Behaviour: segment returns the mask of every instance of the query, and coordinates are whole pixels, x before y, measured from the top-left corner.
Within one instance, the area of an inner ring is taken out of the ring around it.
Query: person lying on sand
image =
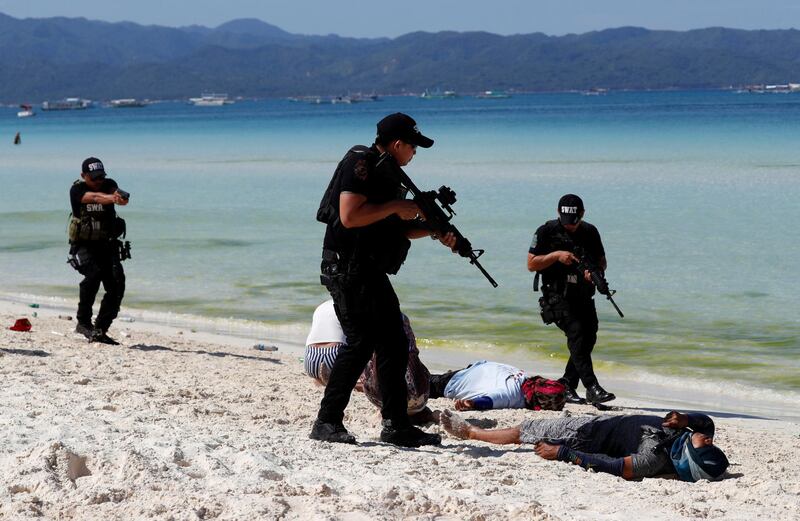
[[[322,386],[327,385],[329,376],[340,347],[346,344],[346,338],[334,310],[333,300],[327,300],[318,306],[313,314],[311,330],[307,338],[304,362],[305,373]],[[408,407],[409,418],[414,425],[422,425],[433,422],[438,423],[438,411],[434,412],[426,406],[429,396],[429,385],[430,373],[420,360],[415,337],[407,316],[403,313],[403,323],[408,343],[409,354],[406,375]],[[378,383],[376,355],[373,355],[356,384],[355,390],[363,393],[378,408],[382,406],[380,389]]]
[[[446,409],[441,415],[441,423],[446,431],[457,438],[483,441],[496,444],[533,443],[535,453],[545,459],[572,463],[587,469],[613,474],[628,480],[676,473],[683,481],[715,480],[721,478],[729,464],[725,454],[712,443],[715,430],[712,418],[703,414],[672,411],[663,418],[653,415],[612,415],[569,417],[550,419],[528,419],[517,427],[491,430],[474,427],[456,413]]]
[[[504,364],[482,360],[476,362],[461,370],[448,372],[440,375],[431,375],[430,392],[431,399],[444,397],[455,400],[454,406],[458,411],[512,408],[526,408],[536,410],[561,410],[564,406],[566,389],[564,384],[538,376],[529,376],[521,369]]]
[[[405,332],[408,339],[409,354],[406,378],[408,393],[408,413],[413,423],[418,425],[438,421],[438,411],[431,411],[426,405],[428,398],[454,398],[456,410],[482,410],[506,408],[527,408],[535,410],[561,410],[565,402],[565,388],[563,384],[537,376],[529,377],[522,370],[509,365],[479,360],[464,369],[439,375],[431,375],[420,359],[415,337],[407,316],[403,314]],[[327,384],[327,380],[341,346],[346,345],[346,338],[334,310],[333,301],[328,299],[317,307],[313,315],[311,329],[307,338],[304,364],[305,372],[323,386]],[[381,406],[380,393],[377,380],[376,358],[374,354],[354,389],[363,393],[377,407]]]

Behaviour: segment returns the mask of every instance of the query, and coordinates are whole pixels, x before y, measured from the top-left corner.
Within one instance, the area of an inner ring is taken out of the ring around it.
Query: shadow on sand
[[[41,357],[45,357],[50,356],[50,353],[39,349],[27,350],[29,349],[7,348],[0,348],[0,352],[19,355]]]
[[[249,360],[253,360],[278,364],[283,364],[280,360],[272,358],[246,355],[242,355],[231,353],[218,351],[192,350],[183,350],[157,345],[136,344],[129,347],[129,348],[146,352],[153,351],[168,351],[177,353],[196,354],[206,355],[221,358],[229,357]]]
[[[680,412],[687,413],[700,413],[715,417],[724,418],[734,418],[760,420],[770,420],[775,421],[775,419],[767,417],[747,414],[715,411],[707,410],[688,410],[680,409]],[[662,408],[640,407],[635,408],[642,411],[648,411],[656,413],[661,413],[668,409]]]

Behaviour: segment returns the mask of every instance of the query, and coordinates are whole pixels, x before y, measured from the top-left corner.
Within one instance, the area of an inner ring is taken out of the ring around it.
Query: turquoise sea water
[[[635,371],[741,381],[788,391],[800,391],[800,280],[795,273],[800,253],[800,95],[739,95],[728,92],[673,92],[665,93],[612,93],[604,97],[569,94],[524,95],[502,100],[389,98],[377,103],[315,106],[275,99],[202,108],[167,102],[140,109],[95,109],[79,112],[47,113],[17,121],[14,108],[0,110],[0,291],[76,297],[79,277],[65,263],[68,190],[85,156],[98,155],[121,187],[132,193],[130,206],[119,211],[127,219],[134,260],[125,264],[129,282],[125,305],[166,311],[257,320],[277,325],[308,323],[313,308],[327,296],[317,277],[323,227],[314,220],[317,204],[335,166],[349,145],[372,142],[375,121],[397,109],[412,114],[436,146],[421,151],[406,170],[423,190],[449,184],[458,194],[456,223],[475,246],[487,250],[481,262],[501,285],[494,290],[475,268],[430,240],[416,240],[408,261],[393,282],[419,336],[436,345],[564,355],[564,338],[555,327],[541,324],[525,261],[533,230],[554,215],[559,196],[570,191],[582,195],[587,207],[586,219],[600,228],[609,257],[608,278],[626,317],[621,320],[606,301],[598,299],[601,328],[594,358],[601,371]],[[22,134],[22,146],[10,144],[17,130]]]

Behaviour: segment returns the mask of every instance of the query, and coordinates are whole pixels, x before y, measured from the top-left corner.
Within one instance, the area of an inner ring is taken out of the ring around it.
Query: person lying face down
[[[440,375],[430,375],[430,398],[447,398],[455,400],[454,407],[460,411],[517,408],[561,410],[565,402],[565,386],[558,382],[537,376],[530,377],[522,370],[513,366],[484,360],[480,360],[461,370],[448,372]]]
[[[479,428],[471,425],[455,413],[446,409],[441,415],[441,423],[446,431],[457,438],[478,440],[498,444],[532,443],[536,454],[545,459],[569,462],[587,469],[613,474],[629,480],[676,473],[683,481],[716,480],[722,477],[729,464],[725,454],[713,444],[715,428],[712,418],[700,413],[684,414],[673,410],[663,418],[653,415],[613,415],[570,417],[550,419],[527,419],[518,427],[491,430]]]

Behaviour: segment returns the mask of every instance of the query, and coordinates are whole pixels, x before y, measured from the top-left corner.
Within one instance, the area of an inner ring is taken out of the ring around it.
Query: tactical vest
[[[117,216],[109,218],[106,214],[106,212],[99,203],[80,203],[80,216],[74,216],[71,212],[68,228],[68,239],[70,243],[100,241],[105,241],[125,235],[125,221]],[[79,180],[73,184],[83,182]]]
[[[351,260],[347,267],[348,272],[365,268],[390,274],[396,274],[406,259],[411,242],[405,237],[405,233],[394,229],[387,229],[385,233],[375,233],[375,227],[389,228],[393,226],[386,221],[396,221],[400,218],[390,216],[381,222],[371,224],[371,231],[363,228],[351,230],[353,247],[344,255]],[[338,165],[320,202],[316,217],[318,221],[326,224],[331,228],[341,227],[336,201],[340,194],[341,178],[341,170],[346,161],[356,154],[364,157],[369,163],[368,168],[373,172],[380,167],[383,161],[382,157],[374,154],[371,148],[360,144],[352,147]],[[338,257],[342,258],[343,252],[337,251]]]

